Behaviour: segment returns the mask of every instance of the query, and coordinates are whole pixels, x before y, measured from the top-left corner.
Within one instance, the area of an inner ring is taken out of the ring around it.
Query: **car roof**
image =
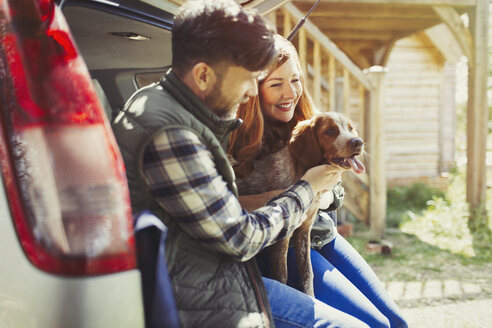
[[[121,1],[116,2],[87,0],[79,1],[65,1],[62,8],[63,12],[88,67],[91,71],[101,69],[111,69],[140,68],[154,68],[169,65],[171,58],[171,43],[172,13],[147,4],[136,1]]]

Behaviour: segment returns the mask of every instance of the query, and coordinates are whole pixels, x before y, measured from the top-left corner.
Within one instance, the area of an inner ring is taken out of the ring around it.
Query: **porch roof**
[[[384,66],[394,43],[399,39],[423,30],[443,22],[443,15],[457,19],[462,14],[475,7],[475,1],[469,0],[391,0],[384,1],[378,0],[321,0],[313,12],[307,18],[313,23],[331,40],[358,66],[362,69],[377,65]],[[307,13],[316,1],[312,0],[295,0],[291,2],[303,13]],[[461,22],[453,22],[459,25]]]

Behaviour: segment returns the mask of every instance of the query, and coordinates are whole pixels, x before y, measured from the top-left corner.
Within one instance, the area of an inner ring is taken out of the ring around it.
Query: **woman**
[[[252,172],[254,160],[286,146],[291,136],[292,130],[299,121],[310,118],[315,112],[312,102],[304,87],[304,80],[296,50],[290,42],[278,35],[277,44],[279,55],[269,71],[259,77],[259,95],[240,107],[237,114],[245,123],[231,135],[228,151],[234,161],[236,174],[240,177]],[[311,256],[314,274],[315,297],[333,307],[356,317],[371,327],[408,327],[400,314],[398,308],[389,296],[371,268],[350,244],[341,236],[336,234],[336,228],[329,216],[321,211],[313,228]],[[239,197],[241,204],[249,211],[264,205],[276,192],[274,191],[257,195]],[[289,249],[288,263],[289,269],[289,285],[299,289],[296,263],[293,250]],[[324,204],[328,212],[340,207],[343,199],[343,188],[339,185],[333,189],[333,200],[331,204]],[[268,275],[268,259],[263,254],[257,257],[263,274]]]

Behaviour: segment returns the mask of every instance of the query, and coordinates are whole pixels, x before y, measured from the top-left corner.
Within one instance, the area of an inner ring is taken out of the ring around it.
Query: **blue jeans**
[[[357,318],[373,328],[385,327],[402,328],[408,327],[397,306],[391,299],[374,272],[362,257],[342,236],[338,235],[335,239],[323,247],[320,251],[311,249],[311,254],[314,277],[314,290],[316,299],[332,307]],[[294,251],[290,247],[288,255],[288,285],[300,290],[298,271]],[[268,256],[263,253],[256,257],[263,274],[269,276]]]
[[[352,315],[367,323],[371,327],[381,327],[404,328],[408,326],[399,311],[398,307],[391,298],[372,269],[362,257],[341,235],[337,235],[335,239],[326,245],[319,251],[311,250],[312,263],[314,275],[314,291],[317,299],[342,311]],[[294,251],[290,248],[288,258],[289,284],[295,287],[299,285]]]
[[[263,278],[264,284],[266,288],[273,317],[276,328],[297,328],[302,327],[309,328],[313,327],[346,328],[369,328],[369,326],[356,318],[323,303],[297,290],[272,279],[267,278]]]

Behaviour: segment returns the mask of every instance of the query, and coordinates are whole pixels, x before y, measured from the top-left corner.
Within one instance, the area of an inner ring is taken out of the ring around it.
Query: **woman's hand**
[[[323,164],[310,169],[305,173],[301,179],[307,181],[311,186],[315,194],[327,191],[332,190],[335,185],[341,180],[341,175],[343,171],[331,165]]]

